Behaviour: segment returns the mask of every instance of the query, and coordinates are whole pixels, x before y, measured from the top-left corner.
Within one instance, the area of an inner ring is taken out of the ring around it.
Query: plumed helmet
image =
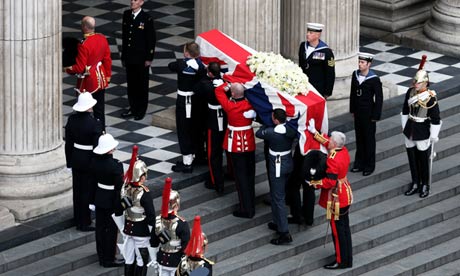
[[[208,240],[206,236],[202,231],[201,228],[200,216],[195,216],[192,230],[191,234],[190,239],[184,251],[184,254],[190,257],[203,257],[205,252],[206,247],[208,243]]]
[[[168,210],[170,212],[176,211],[180,209],[180,197],[179,193],[175,190],[171,190],[170,194]]]
[[[134,164],[132,175],[132,182],[139,182],[142,176],[144,175],[147,177],[148,168],[147,168],[146,164],[142,160],[138,159]]]
[[[421,69],[423,70],[418,70],[416,74],[415,73],[414,82],[416,83],[429,82],[429,78],[428,74],[425,70]]]

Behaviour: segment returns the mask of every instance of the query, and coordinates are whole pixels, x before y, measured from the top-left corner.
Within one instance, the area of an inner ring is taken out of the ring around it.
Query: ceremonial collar
[[[378,77],[372,69],[369,69],[369,71],[367,75],[365,77],[364,81],[365,81],[372,78]],[[360,71],[361,70],[356,70],[355,73],[357,79],[358,79]]]
[[[321,40],[319,40],[319,42],[317,46],[315,47],[314,51],[316,51],[329,48],[329,47],[326,43]],[[306,52],[309,45],[308,41],[306,41],[305,44],[305,50]]]
[[[83,34],[84,38],[86,38],[90,36],[95,35],[95,32],[90,32],[92,33],[87,33]]]

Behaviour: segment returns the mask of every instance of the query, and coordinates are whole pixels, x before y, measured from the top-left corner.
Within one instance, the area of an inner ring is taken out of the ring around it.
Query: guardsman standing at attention
[[[187,221],[178,215],[178,211],[180,208],[180,196],[178,192],[172,189],[172,182],[171,178],[167,178],[163,189],[161,214],[156,217],[154,230],[151,237],[151,243],[152,247],[158,247],[157,260],[159,267],[159,276],[174,276],[181,259],[184,255],[184,251],[190,239],[190,231]]]
[[[376,122],[380,120],[383,100],[382,84],[378,76],[370,68],[374,55],[369,53],[358,53],[358,63],[359,69],[353,72],[352,76],[350,94],[350,113],[353,115],[354,121],[356,141],[356,149],[354,165],[350,172],[362,172],[364,176],[370,175],[375,169],[375,160],[376,142],[375,138],[376,128]]]
[[[149,82],[149,72],[151,64],[154,58],[154,54],[156,41],[156,37],[153,18],[141,8],[145,0],[130,0],[131,9],[127,10],[123,13],[122,30],[122,47],[121,60],[123,65],[126,69],[127,89],[128,100],[130,105],[129,109],[120,115],[124,118],[134,117],[134,120],[142,120],[146,113],[148,104]]]
[[[78,102],[72,107],[76,112],[69,116],[68,121],[65,127],[65,150],[67,167],[72,169],[73,204],[74,214],[74,218],[77,230],[84,231],[93,231],[96,229],[91,226],[91,215],[89,207],[93,200],[95,189],[95,185],[90,166],[90,162],[93,156],[93,149],[98,145],[98,139],[102,132],[102,126],[99,120],[93,117],[91,113],[93,107],[97,102],[88,91],[78,96]]]
[[[328,154],[326,162],[326,176],[321,180],[317,181],[313,180],[309,181],[310,185],[316,188],[321,188],[321,192],[319,201],[319,205],[326,209],[326,217],[330,222],[335,250],[335,260],[331,263],[324,266],[325,269],[338,269],[351,268],[353,264],[351,233],[349,223],[349,210],[353,200],[352,190],[347,178],[347,174],[350,162],[349,152],[345,146],[346,138],[344,134],[336,131],[332,132],[330,137],[324,134],[322,135],[316,131],[314,119],[310,119],[308,130],[314,135],[314,139],[324,145],[328,150]]]
[[[77,47],[78,52],[75,64],[64,68],[64,71],[70,74],[76,74],[78,77],[76,88],[80,92],[90,92],[97,102],[93,109],[95,117],[101,121],[103,128],[105,128],[105,102],[104,97],[106,88],[110,82],[112,73],[111,68],[112,63],[110,50],[107,39],[104,35],[95,32],[95,18],[86,15],[81,22],[81,27],[84,37],[80,44]]]
[[[112,218],[112,214],[116,213],[121,216],[122,210],[120,203],[120,193],[123,183],[123,166],[121,162],[113,158],[113,153],[116,149],[119,143],[109,134],[104,134],[99,137],[98,145],[93,151],[95,155],[91,163],[91,167],[97,183],[94,206],[96,206],[96,247],[100,265],[104,267],[110,267],[123,266],[124,262],[116,259],[117,226]]]
[[[121,193],[121,197],[122,205],[125,209],[125,223],[123,231],[125,235],[124,251],[123,255],[125,259],[125,276],[145,276],[147,272],[147,265],[149,262],[149,257],[154,260],[154,256],[149,256],[150,237],[155,221],[155,211],[152,198],[148,188],[144,184],[147,178],[147,166],[143,161],[137,158],[138,147],[133,145],[133,150],[129,168],[125,175],[124,184]]]
[[[299,51],[299,64],[303,71],[308,76],[309,81],[324,98],[327,98],[332,95],[335,79],[335,63],[334,54],[327,44],[320,39],[324,25],[317,23],[307,23],[307,31],[306,40],[300,44]]]
[[[428,74],[423,68],[427,56],[423,56],[419,69],[414,78],[414,83],[413,87],[409,88],[406,94],[402,110],[402,125],[406,149],[409,161],[412,181],[409,188],[404,195],[409,196],[418,193],[421,198],[429,196],[431,172],[430,159],[434,157],[434,143],[438,142],[438,138],[442,122],[440,118],[440,111],[435,91],[428,89],[429,83],[429,78]]]

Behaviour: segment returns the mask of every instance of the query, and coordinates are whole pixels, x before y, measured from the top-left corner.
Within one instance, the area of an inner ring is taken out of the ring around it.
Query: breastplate
[[[179,265],[179,275],[190,275],[191,272],[196,269],[204,266],[205,262],[204,260],[198,260],[196,261],[192,260],[186,256],[184,256],[181,261]]]
[[[141,187],[135,187],[128,185],[130,186],[125,186],[123,190],[122,191],[122,197],[125,196],[132,200],[132,207],[126,209],[125,215],[128,220],[135,222],[143,221],[145,218],[145,211],[143,207],[142,206],[140,201],[145,190]]]
[[[169,241],[164,243],[160,243],[160,248],[163,252],[170,253],[175,253],[180,251],[181,247],[181,239],[177,236],[176,231],[178,224],[179,218],[175,218],[171,220],[165,219],[160,216],[157,216],[155,224],[155,232],[157,236],[164,235],[162,232],[166,232],[169,237]]]

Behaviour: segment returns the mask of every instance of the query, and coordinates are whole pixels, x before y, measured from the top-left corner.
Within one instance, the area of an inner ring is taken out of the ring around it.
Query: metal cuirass
[[[185,256],[183,257],[182,257],[181,261],[178,267],[179,273],[179,275],[190,275],[191,272],[196,269],[202,267],[204,267],[205,263],[205,261],[201,259],[196,261],[192,260],[186,256]]]
[[[167,253],[175,253],[181,251],[181,239],[177,236],[176,231],[178,224],[179,218],[177,217],[171,220],[165,219],[160,216],[156,216],[155,229],[155,233],[157,236],[164,235],[161,233],[166,232],[169,237],[169,241],[164,243],[160,243],[160,250]]]
[[[125,196],[129,198],[132,202],[132,207],[126,209],[125,215],[127,220],[129,220],[135,222],[143,221],[145,218],[145,211],[140,202],[141,199],[144,192],[144,191],[143,187],[134,187],[130,185],[128,185],[123,187],[121,194],[122,199]]]

